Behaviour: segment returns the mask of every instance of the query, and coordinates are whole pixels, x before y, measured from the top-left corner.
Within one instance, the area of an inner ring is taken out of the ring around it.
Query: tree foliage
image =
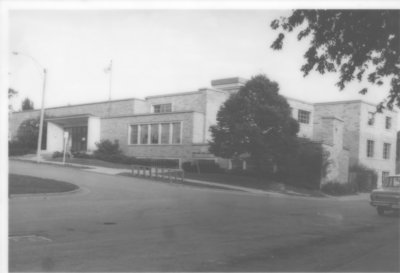
[[[22,101],[21,106],[22,111],[31,110],[35,109],[34,108],[34,104],[33,101],[32,101],[28,98],[26,98]]]
[[[363,81],[364,79],[373,84],[382,85],[386,79],[390,81],[390,88],[387,99],[378,106],[379,111],[386,105],[390,110],[395,105],[400,106],[400,45],[399,41],[400,29],[400,10],[294,10],[290,16],[271,21],[271,27],[281,31],[271,47],[277,50],[282,49],[285,34],[298,30],[297,37],[299,41],[306,37],[311,39],[310,46],[304,55],[305,62],[301,69],[304,73],[304,77],[308,75],[310,71],[315,70],[323,74],[327,72],[339,72],[339,80],[336,85],[342,90],[350,82],[354,80]],[[360,93],[365,94],[369,89],[363,88]]]
[[[31,152],[36,150],[37,148],[40,121],[38,116],[38,118],[33,118],[27,119],[22,122],[18,128],[15,139],[12,140],[12,146],[17,149],[23,149],[24,151]],[[43,126],[42,149],[46,149],[47,137],[47,122],[45,122]]]
[[[210,151],[217,156],[225,158],[236,158],[247,155],[257,170],[264,170],[269,166],[281,163],[286,155],[294,149],[296,135],[299,129],[298,122],[291,117],[291,109],[285,98],[279,94],[279,88],[277,83],[270,81],[265,75],[258,75],[249,80],[237,93],[233,94],[221,107],[217,115],[217,124],[210,127],[212,138],[210,142]]]
[[[13,109],[13,108],[10,102],[11,98],[12,98],[18,94],[18,92],[11,88],[8,88],[8,98],[9,102],[8,107],[10,113]]]

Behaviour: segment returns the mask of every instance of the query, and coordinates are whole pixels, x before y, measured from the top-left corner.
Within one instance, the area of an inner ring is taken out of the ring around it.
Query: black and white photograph
[[[0,0],[1,55],[0,59],[1,87],[0,151],[1,199],[0,272],[400,272],[400,5],[395,1],[352,1],[336,3],[332,1],[203,1],[18,1]]]

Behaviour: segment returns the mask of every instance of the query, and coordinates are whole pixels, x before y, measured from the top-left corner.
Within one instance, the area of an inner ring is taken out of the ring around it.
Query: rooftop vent
[[[240,89],[240,87],[244,86],[244,85],[247,81],[246,79],[238,77],[233,77],[231,78],[226,78],[213,80],[211,81],[211,85],[213,88],[227,91],[236,92]]]

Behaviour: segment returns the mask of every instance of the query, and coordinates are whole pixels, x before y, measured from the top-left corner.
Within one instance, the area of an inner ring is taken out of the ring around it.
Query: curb
[[[44,197],[60,196],[74,194],[84,191],[83,190],[81,187],[77,187],[79,188],[71,191],[63,192],[45,193],[38,193],[20,194],[13,194],[9,195],[9,199],[25,198]]]

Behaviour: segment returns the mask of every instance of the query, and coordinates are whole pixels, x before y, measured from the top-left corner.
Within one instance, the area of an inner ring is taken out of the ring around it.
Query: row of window
[[[375,156],[375,141],[373,140],[367,140],[367,157],[371,158]],[[383,159],[390,159],[390,155],[391,145],[390,143],[383,143],[383,151],[382,155]]]
[[[373,126],[375,123],[375,113],[373,112],[368,112],[368,125]],[[392,125],[392,118],[387,116],[385,118],[385,129],[391,129]]]
[[[133,145],[136,144],[143,144],[141,145],[151,144],[155,145],[160,144],[181,144],[181,122],[173,122],[171,123],[162,123],[140,124],[130,125],[129,130],[129,144]]]

